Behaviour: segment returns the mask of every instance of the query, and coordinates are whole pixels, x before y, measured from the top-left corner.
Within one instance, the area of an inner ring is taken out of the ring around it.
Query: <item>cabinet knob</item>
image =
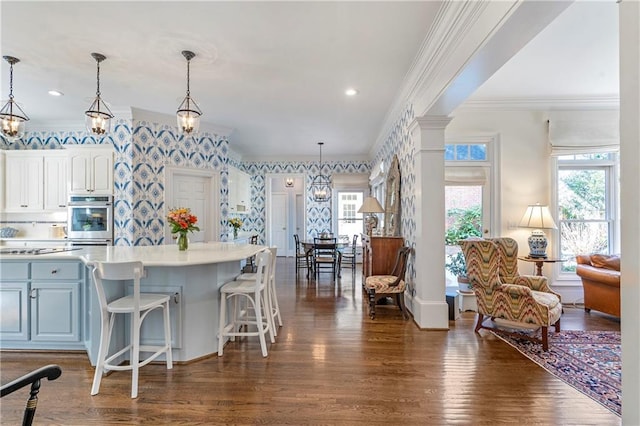
[[[37,294],[37,289],[32,289],[29,294],[29,297],[32,299],[36,299],[37,295],[36,292]]]
[[[59,271],[57,269],[53,269],[52,271],[51,269],[51,274],[55,274]]]

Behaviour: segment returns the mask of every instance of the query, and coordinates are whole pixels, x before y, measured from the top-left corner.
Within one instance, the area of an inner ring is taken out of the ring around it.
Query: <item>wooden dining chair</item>
[[[355,275],[356,269],[356,255],[358,235],[354,233],[351,246],[347,246],[346,248],[342,249],[341,255],[341,259],[340,263],[341,267],[347,267],[352,269],[352,275]]]
[[[339,254],[337,248],[337,242],[336,238],[320,238],[316,237],[314,240],[314,244],[313,265],[316,276],[319,278],[320,272],[326,272],[330,271],[335,279],[338,274],[338,258]]]
[[[255,273],[256,269],[255,256],[252,256],[246,259],[246,261],[245,266],[243,267],[241,272],[246,273]],[[252,235],[249,240],[249,244],[256,245],[258,244],[258,235]]]
[[[30,391],[22,421],[22,426],[28,426],[32,425],[36,410],[38,401],[38,396],[41,385],[41,380],[45,378],[50,381],[56,380],[62,373],[61,367],[51,364],[30,372],[19,378],[1,386],[0,393],[0,397],[4,397],[30,384]],[[9,419],[3,418],[3,423],[9,423]]]
[[[299,239],[298,234],[294,234],[296,262],[296,274],[299,272],[300,268],[307,268],[308,271],[310,267],[310,258],[312,254],[312,250],[305,250]]]

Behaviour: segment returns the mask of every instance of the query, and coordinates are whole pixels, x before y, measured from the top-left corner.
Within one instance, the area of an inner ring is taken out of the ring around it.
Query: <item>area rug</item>
[[[551,332],[549,336],[549,351],[543,352],[541,344],[493,332],[498,337],[515,348],[524,355],[560,379],[599,403],[620,417],[622,400],[621,389],[621,341],[620,332],[610,331],[569,331]]]

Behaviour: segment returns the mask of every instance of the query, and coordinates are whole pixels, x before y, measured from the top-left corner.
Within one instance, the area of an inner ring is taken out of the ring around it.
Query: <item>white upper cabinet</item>
[[[44,164],[44,157],[42,151],[6,151],[5,154],[5,211],[19,212],[34,211],[43,211],[44,178],[43,176]]]
[[[113,190],[113,177],[114,173],[113,164],[113,149],[110,147],[106,148],[93,146],[85,146],[69,148],[70,188],[70,193],[75,194],[112,194]]]
[[[228,192],[229,196],[229,209],[230,213],[247,214],[250,212],[251,192],[251,184],[250,175],[241,171],[234,167],[230,166],[229,169]]]
[[[44,209],[53,211],[58,210],[65,210],[68,198],[68,181],[69,177],[68,168],[68,159],[67,154],[64,150],[46,151],[44,158]]]

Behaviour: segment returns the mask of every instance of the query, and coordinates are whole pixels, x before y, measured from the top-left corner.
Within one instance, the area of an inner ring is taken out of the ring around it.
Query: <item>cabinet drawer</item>
[[[0,277],[3,281],[6,280],[27,280],[29,277],[29,262],[2,262],[0,266]]]
[[[46,262],[44,263],[32,263],[32,280],[48,280],[55,279],[76,280],[80,278],[80,270],[79,263]]]

